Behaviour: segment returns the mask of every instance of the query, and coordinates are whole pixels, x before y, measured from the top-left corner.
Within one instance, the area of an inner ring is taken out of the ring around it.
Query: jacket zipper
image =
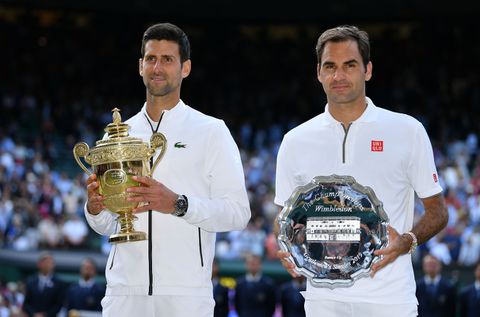
[[[148,255],[149,277],[149,287],[148,294],[149,296],[153,295],[153,279],[152,256],[152,210],[148,210]],[[144,115],[151,129],[152,133],[152,135],[158,131],[161,122],[164,114],[164,112],[163,111],[156,126],[155,130],[147,115],[144,112]],[[152,168],[154,161],[153,162],[153,157],[154,156],[150,157],[150,168]]]
[[[113,267],[114,261],[116,253],[116,245],[113,245],[114,251],[112,258],[112,259],[109,269],[110,271]]]
[[[111,263],[109,269],[110,271],[113,267],[114,261],[116,253],[116,248],[117,250],[115,243],[112,247],[114,248],[114,252],[113,254]],[[117,231],[118,223],[117,221],[115,227],[115,232]]]
[[[201,230],[202,229],[198,228],[199,247],[200,260],[202,268],[204,266],[203,257],[202,249],[201,234]]]
[[[345,159],[346,153],[345,155],[346,150],[345,148],[346,144],[346,140],[347,138],[348,132],[352,124],[353,123],[349,123],[347,127],[345,127],[342,123],[342,128],[343,128],[345,133],[342,145],[342,163],[346,164],[345,163]]]
[[[149,275],[149,289],[148,294],[149,296],[153,295],[153,278],[152,257],[152,210],[149,210],[148,213],[148,255]]]

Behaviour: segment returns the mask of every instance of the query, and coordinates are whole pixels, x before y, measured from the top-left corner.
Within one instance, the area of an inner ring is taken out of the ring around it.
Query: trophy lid
[[[126,123],[122,122],[122,119],[120,113],[120,109],[115,108],[111,110],[113,111],[112,118],[112,122],[107,125],[104,130],[107,134],[108,138],[102,140],[98,140],[96,143],[97,146],[103,146],[115,143],[115,144],[122,143],[142,143],[141,139],[133,137],[129,137],[129,132],[130,126]]]
[[[108,137],[111,138],[128,137],[128,132],[129,128],[130,128],[128,124],[121,122],[121,120],[120,109],[116,108],[112,109],[113,114],[112,115],[112,123],[109,123],[104,130],[104,131],[108,133]]]

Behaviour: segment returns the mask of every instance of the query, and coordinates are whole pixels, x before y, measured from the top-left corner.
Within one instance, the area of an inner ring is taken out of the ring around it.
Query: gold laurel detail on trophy
[[[138,144],[122,144],[121,146],[117,146],[114,144],[111,146],[106,146],[93,149],[90,154],[90,160],[92,165],[95,165],[120,161],[128,161],[143,160],[149,157],[149,147],[145,144],[140,143]]]

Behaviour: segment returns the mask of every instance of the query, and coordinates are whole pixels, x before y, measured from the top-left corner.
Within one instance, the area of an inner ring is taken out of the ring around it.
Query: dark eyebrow
[[[355,59],[351,59],[353,60],[349,60],[343,63],[346,65],[349,64],[359,64],[359,62]]]
[[[329,65],[334,65],[335,63],[330,61],[326,61],[322,63],[322,66]]]

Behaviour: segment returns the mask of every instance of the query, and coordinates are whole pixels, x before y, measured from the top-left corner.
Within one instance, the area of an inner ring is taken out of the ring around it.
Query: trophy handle
[[[152,156],[155,152],[157,148],[161,148],[160,153],[154,163],[150,171],[148,176],[152,176],[153,172],[163,157],[166,151],[167,147],[167,141],[165,136],[161,133],[156,132],[158,133],[155,133],[151,136],[150,143],[153,150],[152,152]]]
[[[77,163],[89,176],[92,175],[92,172],[86,168],[84,164],[81,162],[80,157],[83,157],[86,161],[86,157],[89,151],[89,145],[84,142],[80,142],[75,145],[73,149],[73,154],[75,159]]]

